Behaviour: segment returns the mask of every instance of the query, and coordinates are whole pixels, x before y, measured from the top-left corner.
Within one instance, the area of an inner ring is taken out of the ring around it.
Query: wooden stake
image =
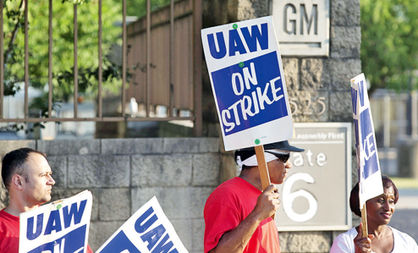
[[[271,184],[268,169],[267,164],[265,160],[264,149],[265,148],[261,145],[253,147],[255,148],[255,149],[258,166],[259,171],[260,175],[261,183],[263,192],[270,184]],[[274,220],[275,215],[273,213],[272,218]]]
[[[367,238],[368,236],[368,230],[367,219],[367,215],[366,202],[365,204],[364,202],[363,207],[361,211],[362,225],[362,232],[363,238]]]
[[[263,191],[271,184],[268,169],[267,164],[265,160],[264,151],[264,147],[261,145],[253,147],[255,148],[255,149],[258,166],[259,172],[260,172],[260,176],[262,188]]]

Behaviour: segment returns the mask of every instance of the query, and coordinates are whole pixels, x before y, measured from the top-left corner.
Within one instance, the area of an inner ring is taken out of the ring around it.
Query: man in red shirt
[[[237,163],[241,170],[239,177],[233,178],[223,183],[215,189],[213,193],[207,199],[204,210],[205,227],[204,244],[204,252],[218,253],[223,252],[231,253],[236,252],[267,253],[272,252],[276,253],[281,251],[280,250],[277,228],[274,221],[271,217],[275,212],[279,204],[279,195],[277,190],[272,184],[263,191],[262,190],[261,183],[257,160],[255,154],[254,148],[248,148],[235,151],[235,156]],[[288,141],[283,141],[264,145],[265,155],[265,159],[267,163],[270,179],[273,184],[282,184],[287,171],[291,166],[288,160],[290,156],[290,152],[301,152],[305,150],[289,145]]]
[[[10,152],[3,157],[2,164],[2,178],[9,194],[9,205],[4,209],[0,211],[0,252],[18,253],[19,243],[19,214],[33,209],[38,207],[42,204],[51,200],[51,196],[52,186],[56,183],[52,177],[52,171],[44,154],[38,151],[28,148],[22,148]],[[85,252],[93,253],[89,246]]]

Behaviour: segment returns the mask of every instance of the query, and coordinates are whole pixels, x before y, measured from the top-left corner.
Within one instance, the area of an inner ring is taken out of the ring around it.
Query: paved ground
[[[400,230],[400,231],[408,233],[411,236],[418,242],[418,189],[400,189],[400,198],[396,206],[395,213],[390,223],[390,225]]]

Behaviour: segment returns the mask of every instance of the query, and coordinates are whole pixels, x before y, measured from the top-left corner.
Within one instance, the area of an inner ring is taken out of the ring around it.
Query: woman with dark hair
[[[367,238],[362,236],[362,224],[352,228],[346,232],[341,234],[334,240],[330,253],[362,253],[366,252],[383,253],[389,252],[394,253],[418,253],[418,248],[417,244],[413,238],[407,234],[399,231],[388,225],[395,210],[395,205],[399,198],[399,193],[397,188],[391,179],[382,175],[384,193],[374,198],[370,199],[366,202],[368,234]],[[361,213],[359,207],[359,184],[357,183],[352,190],[350,196],[350,207],[353,213],[361,217]]]

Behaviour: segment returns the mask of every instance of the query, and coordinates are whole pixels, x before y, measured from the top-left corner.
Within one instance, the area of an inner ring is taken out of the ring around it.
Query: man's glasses
[[[289,160],[290,156],[290,152],[289,154],[279,154],[266,151],[267,152],[276,156],[281,162],[285,163]]]

